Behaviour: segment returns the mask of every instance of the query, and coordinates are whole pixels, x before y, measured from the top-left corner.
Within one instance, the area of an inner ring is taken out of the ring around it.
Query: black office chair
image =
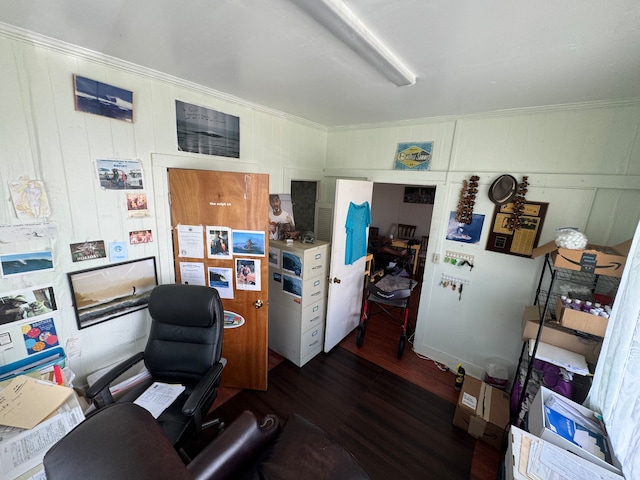
[[[217,290],[204,286],[173,284],[156,286],[150,295],[148,306],[152,322],[145,350],[122,362],[96,381],[85,393],[98,409],[115,401],[109,389],[111,383],[137,363],[143,361],[152,377],[126,391],[116,402],[133,402],[154,382],[160,382],[185,385],[185,390],[157,419],[164,432],[176,449],[180,449],[184,441],[199,432],[202,427],[202,420],[208,412],[217,396],[216,389],[225,363],[221,356],[224,320],[222,304]]]

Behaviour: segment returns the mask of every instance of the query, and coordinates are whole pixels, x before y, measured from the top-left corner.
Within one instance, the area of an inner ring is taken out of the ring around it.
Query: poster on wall
[[[11,197],[17,217],[22,220],[31,220],[39,218],[45,218],[51,216],[50,206],[43,182],[38,180],[29,179],[21,176],[18,180],[8,182]]]
[[[394,169],[399,170],[429,170],[433,149],[433,141],[429,142],[417,142],[405,143],[399,142],[396,151],[394,158]]]
[[[456,212],[451,210],[448,225],[446,239],[452,241],[473,244],[477,244],[480,240],[485,217],[485,215],[479,214],[472,214],[472,221],[468,224],[456,221]]]
[[[126,194],[128,216],[133,218],[142,217],[148,216],[147,195],[143,193],[138,193],[134,194]]]
[[[0,294],[0,324],[6,324],[30,318],[48,314],[57,310],[56,302],[52,286],[44,287],[29,288],[5,294]]]
[[[106,258],[106,251],[104,241],[98,240],[71,244],[70,245],[71,254],[73,262],[79,262],[93,259]]]
[[[18,243],[33,239],[52,238],[56,238],[57,234],[57,227],[55,223],[51,222],[45,223],[35,223],[15,225],[0,225],[0,243]]]
[[[59,345],[58,338],[53,318],[46,319],[23,325],[20,327],[22,332],[26,349],[29,355],[41,352],[45,350]]]
[[[2,277],[6,277],[29,274],[31,273],[49,271],[54,269],[52,251],[37,251],[21,253],[0,255],[0,272]]]
[[[78,111],[112,118],[132,123],[133,121],[133,92],[84,77],[75,74],[73,77],[75,97],[75,109]]]
[[[240,142],[240,132],[239,117],[227,114],[203,107],[176,100],[176,115],[178,146],[179,151],[236,158],[239,158]]]
[[[97,173],[100,187],[109,190],[131,190],[143,188],[142,169],[141,162],[134,160],[97,159],[96,162]]]
[[[294,239],[295,225],[293,214],[292,202],[290,194],[269,194],[269,201],[270,205],[269,210],[269,239],[280,240],[284,240],[290,238]]]
[[[514,204],[513,202],[502,205],[496,205],[494,212],[493,220],[491,230],[487,241],[486,250],[518,256],[531,257],[533,248],[537,247],[549,203],[532,202],[528,201],[524,205],[524,209],[521,218],[521,228],[514,230],[509,229],[509,219],[512,217]]]

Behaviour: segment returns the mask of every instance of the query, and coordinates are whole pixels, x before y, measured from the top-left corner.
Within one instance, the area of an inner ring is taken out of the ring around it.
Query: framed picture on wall
[[[149,296],[154,287],[158,284],[155,257],[144,258],[68,273],[68,278],[72,294],[78,328],[82,329],[147,307]]]

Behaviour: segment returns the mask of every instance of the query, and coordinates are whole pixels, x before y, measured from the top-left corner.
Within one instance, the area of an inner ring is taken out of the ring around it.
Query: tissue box
[[[505,392],[491,386],[472,377],[467,376],[464,381],[456,408],[453,421],[454,425],[465,430],[475,438],[479,439],[500,450],[503,436],[505,429],[510,422],[509,401],[509,395]]]

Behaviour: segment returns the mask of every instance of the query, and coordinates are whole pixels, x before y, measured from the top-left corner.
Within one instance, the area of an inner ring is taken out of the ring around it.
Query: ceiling
[[[415,85],[397,87],[300,8],[296,0],[1,0],[0,22],[15,26],[184,79],[242,99],[328,126],[400,121],[417,118],[469,114],[506,109],[583,102],[640,98],[640,2],[636,0],[543,0],[522,2],[507,0],[347,0],[343,1],[417,77]]]

